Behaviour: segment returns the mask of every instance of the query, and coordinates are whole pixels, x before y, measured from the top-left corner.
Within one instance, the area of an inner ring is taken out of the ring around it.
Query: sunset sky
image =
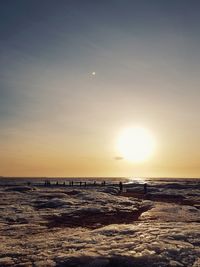
[[[0,0],[0,7],[0,135],[0,175],[5,176],[127,176],[200,177],[200,5],[200,1],[196,0],[63,0],[56,1],[49,0]],[[140,162],[129,161],[120,154],[117,145],[118,137],[123,130],[130,127],[141,127],[151,132],[155,142],[155,148],[152,154],[147,160]]]

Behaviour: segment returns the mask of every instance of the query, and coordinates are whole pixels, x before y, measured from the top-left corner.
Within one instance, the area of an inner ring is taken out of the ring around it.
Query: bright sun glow
[[[117,144],[118,150],[121,156],[125,159],[130,161],[139,162],[143,161],[147,159],[151,156],[154,151],[155,145],[154,139],[150,132],[143,128],[138,127],[134,128],[128,128],[122,131],[119,136]]]

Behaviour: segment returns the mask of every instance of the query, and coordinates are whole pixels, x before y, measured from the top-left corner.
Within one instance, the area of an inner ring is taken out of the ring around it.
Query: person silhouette
[[[145,183],[144,186],[144,194],[148,193],[147,192],[147,183]]]
[[[123,188],[123,185],[121,181],[120,180],[119,185],[120,192],[122,192]]]

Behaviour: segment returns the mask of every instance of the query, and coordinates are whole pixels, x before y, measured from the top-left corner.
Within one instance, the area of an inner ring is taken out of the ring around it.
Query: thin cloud
[[[124,158],[120,156],[117,156],[113,158],[116,160],[123,160]]]

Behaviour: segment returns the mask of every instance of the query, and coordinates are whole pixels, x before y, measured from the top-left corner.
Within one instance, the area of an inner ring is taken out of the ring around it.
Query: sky
[[[196,0],[79,0],[40,1],[36,0],[0,0],[0,172],[2,176],[124,176],[177,177],[200,177],[200,90],[199,86],[200,82],[200,2]],[[125,128],[139,126],[151,132],[154,137],[156,145],[153,155],[143,162],[131,162],[120,156],[116,143],[120,132]]]

